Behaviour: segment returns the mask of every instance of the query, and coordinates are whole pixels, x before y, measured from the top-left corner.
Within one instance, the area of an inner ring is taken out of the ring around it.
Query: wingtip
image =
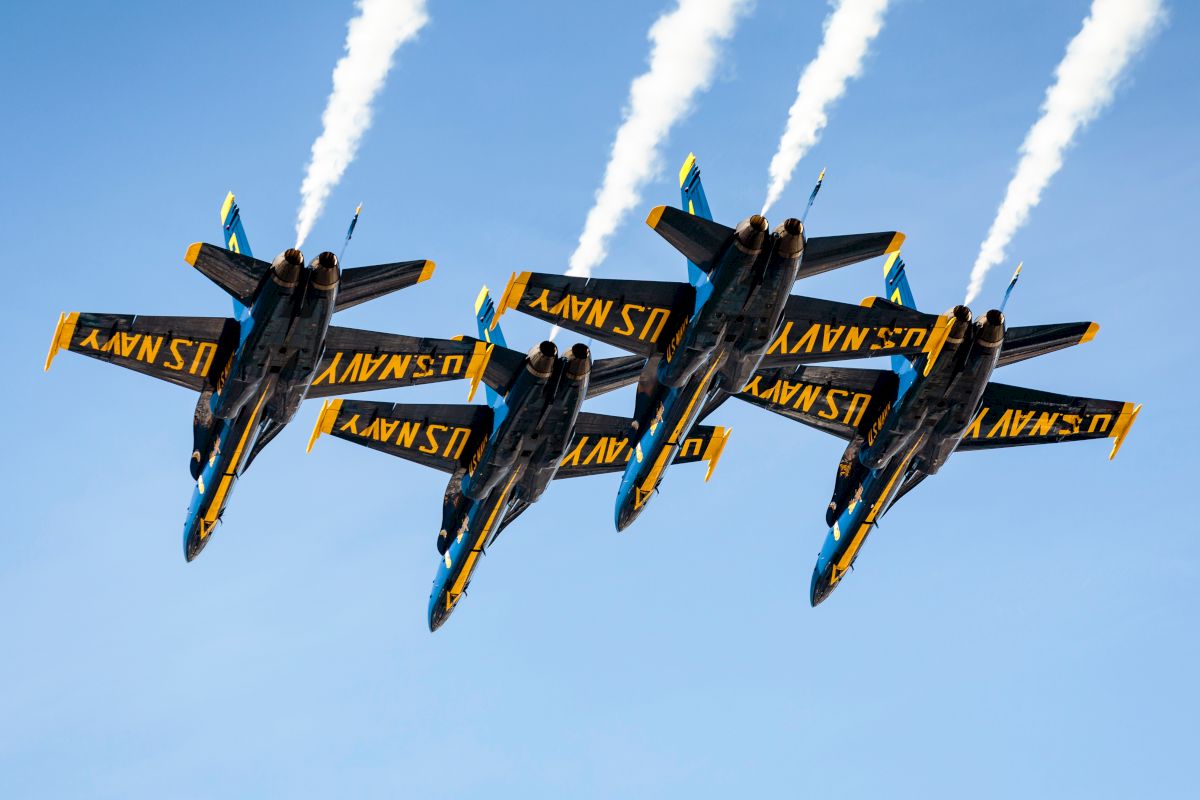
[[[200,242],[190,244],[185,254],[185,261],[189,266],[194,266],[198,258],[201,249],[204,244]]]
[[[1095,322],[1091,322],[1085,332],[1078,342],[1083,343],[1090,342],[1097,334],[1100,328],[1099,324]]]
[[[495,330],[501,317],[507,309],[517,307],[531,276],[531,272],[526,271],[520,273],[514,272],[512,273],[494,313],[489,329]]]
[[[891,241],[885,250],[885,253],[894,253],[899,251],[904,242],[906,237],[904,233],[900,232],[896,232]]]
[[[656,229],[665,211],[666,207],[665,205],[661,205],[652,209],[646,219],[646,224],[653,229]]]
[[[51,345],[44,364],[44,371],[48,372],[58,351],[69,347],[78,318],[78,312],[63,313],[60,314]]]
[[[324,401],[306,447],[306,453],[310,453],[316,441],[322,433],[327,434],[332,432],[332,428],[342,405],[342,399]]]
[[[710,480],[720,459],[732,429],[727,427],[717,426],[711,438],[703,458],[708,464],[705,479],[705,483]]]
[[[425,260],[422,271],[417,281],[419,283],[429,280],[434,274],[436,267],[436,263],[431,260]]]
[[[1114,442],[1108,460],[1113,461],[1120,450],[1133,424],[1136,420],[1142,408],[1142,404],[1125,403],[1112,435]]]

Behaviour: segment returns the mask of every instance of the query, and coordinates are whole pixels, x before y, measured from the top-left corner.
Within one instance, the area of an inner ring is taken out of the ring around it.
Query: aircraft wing
[[[980,408],[960,443],[958,450],[975,450],[1001,447],[1102,438],[1114,438],[1110,459],[1116,455],[1142,406],[1131,403],[1069,396],[992,382],[987,386],[982,397]]]
[[[556,478],[566,478],[624,471],[639,438],[628,418],[587,412],[579,412],[573,438],[560,465]],[[709,462],[709,476],[720,457],[730,432],[727,427],[696,425],[682,444],[674,463]]]
[[[664,332],[672,330],[667,324],[674,311],[681,315],[690,314],[694,303],[694,288],[687,283],[673,282],[584,278],[540,273],[523,272],[513,274],[500,301],[497,317],[508,309],[515,309],[577,333],[643,356],[649,356],[660,351],[658,343]]]
[[[426,404],[400,404],[334,399],[323,405],[308,445],[309,450],[321,434],[327,434],[448,473],[467,466],[490,434],[492,427],[492,408],[480,405]]]
[[[797,280],[898,251],[904,242],[905,234],[894,231],[815,237],[806,237],[804,253],[797,276]]]
[[[1099,325],[1093,322],[1077,322],[1040,325],[1009,327],[1006,332],[997,366],[1003,366],[1078,344],[1090,341],[1099,330]]]
[[[324,352],[307,396],[312,398],[465,378],[473,380],[473,387],[480,379],[492,353],[487,343],[476,341],[460,341],[389,334],[330,325]]]
[[[760,365],[764,368],[791,366],[798,364],[889,355],[918,355],[937,339],[932,335],[940,320],[940,316],[927,314],[895,304],[881,298],[868,298],[861,306],[808,297],[793,295],[787,301],[778,332]]]
[[[237,322],[231,319],[214,317],[185,317],[103,314],[72,312],[60,316],[45,366],[47,370],[59,350],[69,350],[198,391],[211,387],[210,372],[221,369],[237,342]]]
[[[877,419],[885,406],[894,401],[896,376],[889,370],[860,369],[836,367],[800,366],[793,369],[766,369],[758,371],[737,398],[847,440]]]
[[[335,310],[339,311],[395,291],[406,288],[428,279],[432,276],[436,266],[433,261],[425,260],[411,261],[345,269],[341,271],[339,285],[335,303]]]

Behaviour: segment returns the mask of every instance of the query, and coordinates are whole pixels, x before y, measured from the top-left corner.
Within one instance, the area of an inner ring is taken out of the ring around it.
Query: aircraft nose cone
[[[834,587],[830,581],[830,570],[828,566],[822,569],[819,561],[814,569],[810,586],[810,606],[815,607],[825,600],[832,591]]]

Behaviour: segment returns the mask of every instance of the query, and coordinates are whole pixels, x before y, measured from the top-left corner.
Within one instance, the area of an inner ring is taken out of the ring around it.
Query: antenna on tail
[[[361,212],[362,206],[361,201],[356,208],[353,218],[346,233],[344,242],[338,257],[338,261],[341,262],[345,251],[351,239]]]
[[[806,222],[807,215],[811,209],[822,185],[825,174],[825,168],[822,168],[817,180],[816,184],[813,189],[808,200],[805,210],[801,218],[802,223]]]
[[[1024,262],[1020,262],[1017,267],[1007,287],[1000,305],[999,310],[1003,312],[1010,297],[1019,279],[1023,263]]]

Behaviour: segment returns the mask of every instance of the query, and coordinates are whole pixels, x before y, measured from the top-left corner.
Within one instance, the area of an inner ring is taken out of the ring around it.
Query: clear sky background
[[[1146,405],[1115,463],[1105,441],[960,455],[888,514],[845,584],[819,609],[808,608],[808,589],[841,442],[735,401],[710,420],[735,430],[711,483],[697,466],[676,467],[639,523],[618,536],[611,521],[618,476],[561,482],[500,538],[449,624],[431,636],[425,620],[445,476],[332,438],[303,454],[319,405],[311,401],[244,477],[212,545],[190,566],[181,554],[194,397],[183,389],[67,353],[43,376],[42,363],[59,311],[228,315],[229,298],[181,261],[190,241],[219,241],[219,202],[236,190],[255,253],[268,258],[292,243],[299,184],[341,50],[351,3],[7,4],[2,12],[4,258],[3,529],[0,539],[0,797],[838,797],[1191,796],[1195,793],[1200,533],[1193,512],[1197,418],[1195,264],[1200,183],[1196,4],[1171,2],[1169,25],[1133,64],[1113,106],[1084,132],[1011,251],[1027,265],[1008,315],[1012,325],[1093,319],[1103,327],[1093,343],[1003,370],[1000,381]],[[647,29],[665,2],[546,3],[431,3],[431,24],[400,52],[363,145],[306,247],[336,249],[356,202],[366,202],[347,266],[429,257],[439,264],[434,280],[338,316],[340,324],[437,337],[472,330],[472,300],[482,282],[500,290],[513,270],[563,271],[601,177],[631,78],[645,69]],[[968,273],[1056,65],[1087,11],[1087,1],[996,3],[901,0],[771,221],[800,212],[821,166],[830,171],[808,225],[813,235],[900,228],[917,302],[937,313],[961,300]],[[652,205],[678,202],[675,171],[690,149],[698,153],[715,216],[729,225],[757,210],[799,73],[816,50],[825,4],[761,0],[727,46],[717,81],[666,143],[662,173],[617,236],[597,276],[685,280],[684,260],[640,222]],[[881,290],[879,261],[804,282],[796,291],[852,302]],[[394,401],[465,402],[465,384],[379,394]],[[546,334],[545,324],[508,315],[509,343],[525,349]],[[995,270],[976,310],[998,303],[1011,267]],[[592,406],[615,414],[632,409],[628,390]]]

